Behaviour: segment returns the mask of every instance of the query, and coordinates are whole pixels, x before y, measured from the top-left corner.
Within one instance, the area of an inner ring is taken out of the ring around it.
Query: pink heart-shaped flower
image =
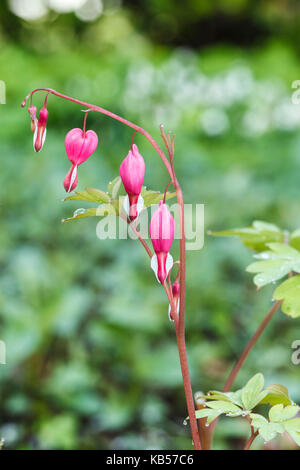
[[[78,166],[88,159],[92,155],[96,149],[98,144],[98,138],[97,134],[93,130],[89,130],[85,132],[79,128],[74,128],[68,132],[65,138],[65,146],[67,155],[69,159],[73,164]]]

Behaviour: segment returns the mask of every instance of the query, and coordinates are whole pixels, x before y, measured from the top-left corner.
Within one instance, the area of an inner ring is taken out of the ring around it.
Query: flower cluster
[[[174,220],[167,206],[164,201],[160,201],[158,209],[154,213],[150,222],[149,231],[154,251],[154,254],[151,260],[151,266],[159,283],[164,284],[173,265],[173,259],[169,252],[174,238],[175,226]],[[144,201],[141,194],[145,175],[145,162],[138,149],[137,145],[133,143],[126,157],[122,162],[120,166],[120,175],[125,191],[127,194],[124,200],[123,209],[127,216],[130,223],[136,220],[144,207]],[[92,130],[86,130],[86,119],[87,115],[90,110],[88,110],[85,116],[83,128],[75,128],[69,131],[65,138],[65,147],[67,156],[72,165],[64,180],[64,185],[65,191],[69,193],[75,189],[78,183],[78,167],[83,163],[96,151],[98,144],[98,135]],[[41,152],[45,141],[48,115],[47,104],[47,94],[44,104],[37,119],[37,108],[31,104],[28,110],[31,120],[31,129],[34,134],[33,144],[35,152]],[[179,290],[174,283],[172,291],[174,300],[177,308],[179,294]]]

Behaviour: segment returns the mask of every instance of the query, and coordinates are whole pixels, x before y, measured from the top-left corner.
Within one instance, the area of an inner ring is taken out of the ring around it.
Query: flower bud
[[[134,143],[128,154],[120,166],[120,174],[127,196],[124,202],[124,209],[131,221],[137,218],[144,206],[143,197],[140,195],[144,179],[145,169],[145,163],[143,158],[140,154],[137,147]]]
[[[149,231],[155,253],[151,260],[151,266],[154,271],[159,282],[163,284],[173,264],[173,259],[169,252],[174,238],[175,228],[175,223],[173,218],[166,205],[163,201],[160,201],[158,209],[154,213],[151,219]]]
[[[34,146],[34,150],[37,152],[41,151],[42,148],[44,144],[46,136],[46,128],[48,116],[48,111],[45,104],[42,109],[41,109],[39,114],[39,118],[35,126],[33,142]]]
[[[67,175],[64,181],[64,187],[67,192],[73,191],[76,187],[78,183],[78,166],[84,162],[93,154],[97,147],[98,143],[98,136],[94,131],[90,130],[86,131],[86,132],[79,128],[75,128],[68,132],[65,138],[65,146],[67,155],[72,164],[72,166]]]
[[[36,128],[37,123],[36,112],[37,112],[37,108],[34,106],[30,106],[28,109],[29,115],[30,113],[31,121],[31,131],[34,132]]]
[[[172,289],[172,294],[175,306],[175,308],[177,312],[178,315],[179,313],[179,305],[180,301],[179,297],[180,293],[180,286],[179,282],[175,281],[173,284]],[[168,313],[170,321],[174,321],[174,319],[172,317],[171,311],[171,307],[169,304],[169,309]]]

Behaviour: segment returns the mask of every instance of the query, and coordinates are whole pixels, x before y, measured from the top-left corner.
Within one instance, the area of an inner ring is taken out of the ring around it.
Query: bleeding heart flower
[[[172,294],[175,306],[175,308],[177,312],[178,315],[179,313],[180,300],[179,298],[180,290],[180,286],[179,282],[175,281],[173,284],[172,289]],[[174,321],[171,314],[171,307],[169,304],[169,309],[168,314],[170,321]]]
[[[166,205],[163,201],[160,201],[158,209],[154,213],[150,221],[149,231],[155,253],[151,260],[151,267],[154,271],[159,282],[163,284],[173,264],[173,259],[169,252],[174,238],[175,228],[175,223],[173,218]]]
[[[37,124],[37,120],[36,116],[37,108],[34,106],[30,106],[28,109],[29,115],[30,113],[31,121],[31,131],[34,132],[36,128]]]
[[[120,175],[127,195],[124,201],[124,209],[132,222],[137,217],[144,207],[144,202],[141,194],[145,171],[145,163],[143,158],[140,154],[137,147],[134,143],[131,149],[126,157],[123,161],[120,167]]]
[[[77,185],[78,181],[78,166],[84,162],[93,154],[97,147],[98,143],[98,137],[96,133],[91,130],[85,131],[79,128],[74,128],[68,132],[65,138],[65,146],[67,155],[72,164],[72,166],[66,177],[64,181],[64,186],[67,193],[74,190]]]
[[[32,130],[33,128],[34,127],[34,132],[33,143],[34,149],[36,152],[40,152],[43,147],[46,137],[46,128],[48,116],[48,111],[46,107],[46,101],[43,107],[40,111],[38,121],[36,122],[35,114],[36,110],[35,106],[31,108],[32,115],[35,126],[32,125]],[[35,107],[35,111],[34,113],[34,109]]]

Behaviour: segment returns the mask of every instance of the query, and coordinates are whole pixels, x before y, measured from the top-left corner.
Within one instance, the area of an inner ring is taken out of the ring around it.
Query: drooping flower
[[[159,282],[163,284],[173,264],[173,259],[169,252],[174,238],[175,228],[175,222],[166,204],[160,200],[158,209],[154,213],[150,221],[149,231],[153,247],[155,253],[151,260],[151,266],[154,271]]]
[[[145,205],[141,194],[145,171],[145,163],[143,158],[140,154],[137,147],[134,143],[128,154],[120,166],[120,175],[127,195],[124,201],[124,209],[131,221],[135,220]]]
[[[29,115],[30,113],[31,121],[31,131],[34,132],[36,128],[37,124],[37,120],[36,115],[37,110],[36,106],[30,106],[28,109]]]
[[[178,281],[176,281],[173,283],[172,290],[172,294],[175,306],[175,308],[177,312],[177,314],[179,313],[179,309],[180,301],[179,297],[180,291],[180,285]],[[169,309],[168,314],[170,321],[174,321],[174,319],[172,317],[171,311],[171,307],[169,304]]]
[[[67,193],[74,190],[77,185],[78,181],[78,166],[84,162],[93,154],[97,147],[98,143],[98,137],[96,133],[91,130],[85,131],[79,128],[74,128],[68,132],[65,138],[65,146],[67,155],[72,164],[72,166],[67,175],[64,181],[64,186]]]
[[[36,152],[40,152],[43,147],[46,137],[46,130],[48,115],[49,114],[46,105],[46,101],[43,107],[40,111],[38,120],[36,123],[36,119],[33,119],[35,125],[34,128],[34,132],[33,143],[34,149]],[[35,107],[32,107],[33,115],[31,115],[35,117],[34,110]],[[33,129],[33,124],[32,127]]]

